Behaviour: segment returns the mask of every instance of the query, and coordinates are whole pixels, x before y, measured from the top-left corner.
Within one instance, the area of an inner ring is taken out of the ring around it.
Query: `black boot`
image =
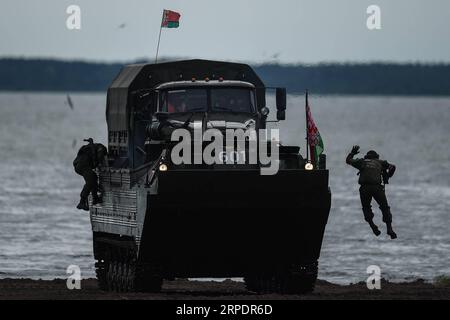
[[[92,203],[93,205],[100,204],[103,202],[101,195],[100,197],[97,195],[93,195],[93,201]]]
[[[392,227],[391,223],[388,223],[387,226],[387,233],[391,238],[392,239],[396,239],[397,237],[397,236]]]
[[[370,221],[368,222],[373,232],[376,236],[378,236],[382,233],[381,232],[378,227],[379,226],[375,225],[373,221]]]
[[[81,198],[79,204],[77,205],[77,209],[87,211],[89,211],[89,207],[88,200],[87,198]]]

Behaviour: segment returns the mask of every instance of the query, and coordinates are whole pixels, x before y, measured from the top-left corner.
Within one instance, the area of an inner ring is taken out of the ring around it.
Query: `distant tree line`
[[[44,60],[0,59],[0,90],[23,91],[101,91],[105,90],[120,70],[122,66],[121,64],[111,64],[49,60]]]
[[[450,95],[450,65],[396,64],[374,63],[370,64],[327,64],[308,66],[263,65],[256,67],[258,73],[268,84],[287,87],[292,92],[302,92],[307,88],[313,92],[325,94],[362,94],[385,95]]]
[[[450,64],[403,64],[371,63],[369,64],[329,64],[307,65],[290,65],[268,64],[254,65],[255,70],[268,86],[277,86],[286,87],[290,93],[302,93],[306,88],[317,94],[357,94],[380,95],[450,95]],[[0,59],[0,91],[105,91],[124,64],[112,63],[114,64],[70,61],[27,59]]]

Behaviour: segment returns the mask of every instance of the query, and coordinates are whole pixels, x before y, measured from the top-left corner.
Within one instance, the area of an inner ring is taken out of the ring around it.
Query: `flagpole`
[[[157,64],[158,60],[159,49],[160,47],[160,43],[162,31],[163,22],[164,20],[165,11],[164,9],[161,22],[160,27],[159,35],[158,40],[157,48],[155,60],[155,64]]]
[[[309,140],[308,123],[308,114],[307,110],[308,104],[308,89],[306,90],[305,99],[305,110],[306,128],[306,159],[308,162],[309,158]]]

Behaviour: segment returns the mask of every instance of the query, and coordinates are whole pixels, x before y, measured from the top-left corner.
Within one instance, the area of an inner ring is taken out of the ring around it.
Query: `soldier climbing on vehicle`
[[[99,143],[94,143],[92,138],[83,140],[89,143],[81,147],[73,163],[75,172],[83,177],[85,181],[85,184],[80,195],[80,201],[77,207],[77,209],[89,211],[88,195],[92,193],[92,204],[95,205],[101,203],[103,199],[99,195],[98,177],[94,169],[100,165],[104,165],[107,153],[107,148],[103,145]]]

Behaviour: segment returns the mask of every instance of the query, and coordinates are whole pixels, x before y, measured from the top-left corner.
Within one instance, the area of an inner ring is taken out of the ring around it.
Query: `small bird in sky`
[[[70,96],[71,95],[67,95],[66,103],[67,103],[72,110],[74,109],[74,105],[72,100]]]
[[[274,53],[271,57],[271,58],[276,60],[280,57],[281,53],[279,52]]]
[[[126,24],[124,23],[121,24],[117,27],[120,29],[124,29],[126,26]]]

